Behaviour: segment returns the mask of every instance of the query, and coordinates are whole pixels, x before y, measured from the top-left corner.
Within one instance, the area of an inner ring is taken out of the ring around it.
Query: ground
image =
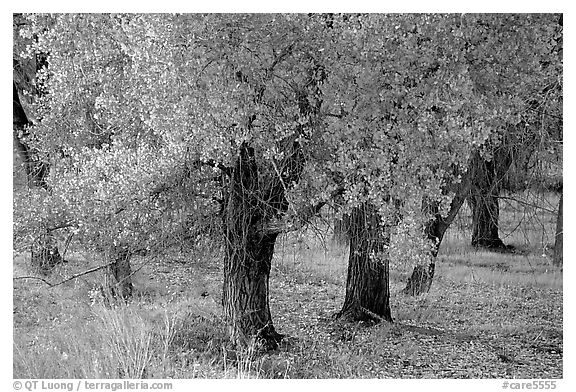
[[[563,349],[562,270],[551,265],[548,243],[555,217],[541,215],[542,229],[537,226],[507,235],[506,228],[514,226],[518,219],[509,212],[502,219],[504,241],[516,245],[516,253],[506,254],[475,250],[469,247],[466,227],[452,227],[441,249],[433,285],[429,293],[416,297],[400,294],[412,266],[391,269],[391,300],[394,323],[377,325],[343,324],[333,318],[344,300],[347,249],[313,232],[283,237],[278,242],[270,282],[271,309],[276,329],[287,336],[278,351],[257,355],[249,350],[238,352],[228,347],[221,309],[222,271],[217,249],[203,253],[173,250],[161,257],[136,258],[135,299],[128,305],[107,306],[98,289],[99,273],[91,274],[51,289],[39,280],[19,279],[14,281],[14,378],[183,378],[206,377],[313,378],[520,378],[541,379],[562,378]],[[96,256],[70,251],[67,263],[57,268],[48,279],[55,281],[100,263]],[[27,254],[21,254],[14,259],[14,276],[30,275]]]

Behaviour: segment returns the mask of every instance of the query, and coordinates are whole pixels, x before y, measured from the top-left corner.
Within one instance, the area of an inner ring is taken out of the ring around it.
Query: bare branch
[[[556,214],[557,212],[556,210],[552,210],[547,208],[540,205],[535,204],[527,202],[524,201],[513,197],[509,197],[501,195],[497,197],[500,199],[514,201],[522,205],[527,207],[531,207],[536,209],[540,209],[551,214]]]
[[[113,261],[104,265],[98,266],[82,272],[71,276],[57,283],[52,283],[45,279],[40,277],[28,276],[14,277],[13,280],[28,279],[35,279],[40,280],[49,285],[50,288],[52,288],[63,284],[82,276],[101,270],[110,266],[117,261]]]
[[[331,200],[343,194],[345,190],[343,186],[340,186],[333,191],[326,200],[320,201],[314,204],[309,205],[302,210],[295,220],[290,221],[282,220],[271,221],[263,230],[264,233],[269,235],[274,234],[279,234],[285,232],[295,231],[300,229],[304,226],[309,223],[310,220],[320,213],[321,208]]]
[[[13,277],[13,280],[30,279],[40,280],[41,281],[45,283],[49,286],[52,287],[53,285],[52,283],[43,278],[34,276],[21,276],[19,277]]]

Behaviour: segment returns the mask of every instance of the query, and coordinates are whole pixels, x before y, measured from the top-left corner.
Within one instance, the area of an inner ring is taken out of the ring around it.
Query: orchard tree
[[[13,85],[13,126],[14,144],[25,170],[28,186],[28,190],[20,190],[15,195],[15,205],[18,206],[20,196],[24,191],[29,195],[34,195],[42,199],[51,190],[46,181],[49,171],[49,165],[40,159],[28,145],[25,138],[29,127],[33,126],[29,120],[20,101],[19,95],[14,82]],[[58,249],[56,240],[52,232],[57,227],[51,227],[45,219],[39,219],[34,227],[33,233],[30,237],[31,241],[27,244],[30,245],[32,265],[39,267],[42,272],[47,272],[63,259]]]
[[[124,76],[127,56],[111,49],[117,44],[111,24],[99,16],[48,15],[28,15],[28,24],[20,31],[24,38],[36,37],[29,45],[24,58],[34,57],[38,53],[49,53],[48,72],[40,85],[45,92],[34,105],[42,120],[32,128],[34,147],[52,162],[51,176],[47,178],[51,190],[50,198],[43,201],[36,197],[19,200],[21,204],[17,221],[19,229],[30,229],[34,220],[48,216],[53,227],[68,227],[86,250],[101,252],[109,265],[111,289],[122,297],[128,297],[132,290],[129,261],[132,253],[146,248],[158,232],[158,211],[151,196],[142,190],[154,182],[156,171],[166,168],[154,163],[156,151],[149,145],[137,145],[130,135],[138,125],[136,114],[131,113],[125,122],[113,117],[106,117],[103,122],[94,110],[99,95],[106,94],[104,89],[110,89],[107,98],[121,97],[122,84],[130,82]],[[115,133],[120,137],[112,148],[106,143]],[[86,35],[82,38],[71,36],[81,29]],[[54,39],[54,34],[60,34],[61,40]],[[106,120],[114,122],[112,127]],[[97,28],[105,29],[96,33]]]

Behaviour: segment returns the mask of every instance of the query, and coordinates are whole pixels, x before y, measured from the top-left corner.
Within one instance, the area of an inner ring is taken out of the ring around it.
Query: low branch
[[[302,210],[295,220],[289,221],[282,220],[272,221],[263,228],[263,232],[268,235],[277,234],[298,230],[307,224],[308,224],[311,219],[318,215],[323,206],[327,204],[331,200],[343,194],[345,190],[343,186],[339,186],[335,190],[331,192],[330,196],[325,200],[320,201],[317,203],[309,205]]]
[[[524,206],[533,208],[540,209],[545,212],[547,212],[551,214],[556,214],[557,212],[556,210],[552,210],[537,204],[526,202],[513,197],[502,196],[500,195],[496,197],[499,199],[514,201]]]
[[[110,266],[117,261],[113,261],[104,265],[98,266],[82,272],[71,276],[57,283],[52,283],[43,278],[34,276],[28,276],[14,277],[13,280],[28,279],[33,279],[40,280],[47,284],[51,288],[56,287],[63,284],[82,276],[101,270]]]
[[[53,285],[52,283],[43,278],[34,276],[21,276],[19,277],[13,277],[13,280],[30,279],[40,280],[41,281],[45,283],[49,286],[52,287]]]

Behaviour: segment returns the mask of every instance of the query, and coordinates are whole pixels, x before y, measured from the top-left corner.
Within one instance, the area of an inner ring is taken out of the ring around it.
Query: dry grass
[[[140,288],[134,301],[128,304],[118,301],[113,303],[94,295],[99,291],[93,289],[98,280],[97,276],[49,289],[44,284],[34,280],[15,282],[14,347],[13,371],[16,378],[255,378],[260,376],[260,362],[255,356],[253,347],[239,352],[229,348],[219,306],[214,299],[197,295],[188,297],[187,293],[204,292],[205,287],[198,284],[203,279],[182,276],[185,271],[162,275],[162,268],[151,266],[163,279],[150,280],[145,274],[136,275],[136,286]],[[15,263],[15,276],[29,275],[25,257],[18,257]],[[85,260],[80,257],[69,261],[66,270],[85,268]],[[179,281],[198,285],[187,291],[178,284],[170,287],[166,280]],[[50,278],[56,280],[66,271],[59,271]]]
[[[329,234],[319,235],[318,230],[279,239],[271,279],[271,309],[278,331],[288,335],[280,350],[262,355],[255,353],[253,348],[238,352],[228,346],[221,311],[221,270],[219,261],[192,262],[194,255],[178,254],[147,262],[134,278],[136,297],[131,303],[106,306],[92,294],[99,278],[97,273],[49,290],[42,282],[17,280],[14,284],[14,378],[325,378],[500,377],[553,378],[562,376],[562,272],[552,266],[538,239],[551,238],[555,220],[543,216],[545,236],[535,227],[524,227],[506,241],[522,249],[522,253],[506,254],[476,251],[469,247],[468,231],[457,225],[451,229],[441,250],[435,280],[429,293],[418,297],[407,297],[399,293],[405,283],[407,271],[391,271],[392,308],[396,323],[372,326],[341,324],[331,318],[343,302],[347,264],[347,248],[331,241]],[[69,263],[53,274],[54,281],[97,262],[79,254],[71,254]],[[14,276],[29,275],[26,257],[14,259]],[[513,222],[511,212],[503,207],[503,218]],[[521,245],[527,237],[531,242]]]

